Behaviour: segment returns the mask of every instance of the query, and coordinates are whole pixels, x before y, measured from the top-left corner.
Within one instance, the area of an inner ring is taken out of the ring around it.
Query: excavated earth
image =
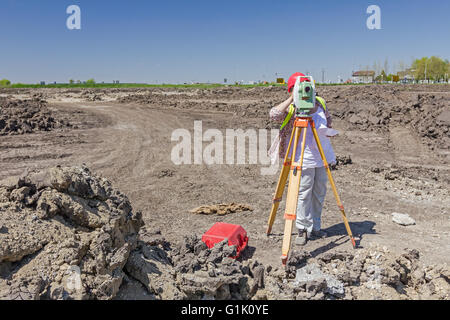
[[[1,206],[0,227],[0,298],[7,299],[104,299],[113,298],[117,293],[125,275],[123,269],[128,260],[130,252],[135,248],[139,229],[143,223],[140,212],[133,212],[129,201],[126,196],[113,189],[108,181],[95,176],[85,167],[54,167],[41,172],[30,173],[18,178],[10,178],[0,184],[0,200]]]
[[[317,91],[325,99],[333,119],[333,127],[341,133],[331,140],[338,159],[332,171],[358,245],[357,249],[352,248],[330,189],[325,200],[322,227],[329,236],[310,241],[303,248],[293,245],[286,268],[281,266],[280,259],[284,222],[279,212],[270,235],[266,235],[267,220],[278,174],[264,175],[261,170],[268,163],[224,164],[174,164],[171,157],[177,142],[171,137],[177,128],[189,132],[194,146],[194,121],[201,121],[202,130],[215,129],[225,137],[227,129],[253,130],[279,128],[267,118],[270,108],[287,98],[284,87],[192,89],[155,88],[133,89],[0,89],[0,299],[449,299],[450,287],[449,257],[450,253],[450,166],[450,85],[376,85],[371,86],[320,86]],[[249,244],[238,259],[229,258],[236,254],[236,248],[223,242],[209,250],[200,238],[216,221],[242,225],[249,235]],[[404,214],[414,221],[411,225],[399,225],[394,218]],[[258,147],[267,150],[269,145],[258,140]]]

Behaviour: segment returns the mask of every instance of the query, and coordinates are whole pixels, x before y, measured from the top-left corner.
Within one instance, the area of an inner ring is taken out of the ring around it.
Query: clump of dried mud
[[[244,204],[230,203],[231,204],[221,203],[223,204],[207,205],[203,205],[188,211],[191,213],[196,214],[202,214],[209,215],[211,214],[224,215],[232,213],[240,212],[245,211],[252,211],[252,208],[248,205]]]
[[[19,178],[11,178],[0,183],[0,299],[110,299],[117,294],[125,274],[123,270],[130,253],[136,246],[138,231],[142,224],[141,213],[133,211],[129,201],[126,196],[113,188],[107,180],[96,176],[85,167],[55,167],[42,172],[27,174]]]
[[[4,98],[0,98],[0,135],[21,134],[30,133],[40,131],[49,131],[57,128],[72,127],[72,125],[68,119],[59,117],[48,108],[45,100],[36,97],[28,100],[20,100]]]

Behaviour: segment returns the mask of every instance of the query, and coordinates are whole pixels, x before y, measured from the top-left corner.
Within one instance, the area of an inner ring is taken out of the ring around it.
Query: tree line
[[[375,61],[371,69],[375,72],[375,81],[395,81],[399,79],[401,80],[403,76],[407,75],[412,76],[416,80],[448,81],[450,77],[450,63],[448,59],[442,59],[436,56],[429,57],[423,57],[412,61],[410,65],[408,65],[401,61],[399,63],[395,63],[391,66],[386,58],[383,65],[379,62]],[[370,66],[366,66],[363,70],[369,70]]]
[[[411,72],[413,73],[416,80],[427,80],[442,81],[440,80],[448,81],[450,73],[450,65],[449,60],[443,60],[440,58],[435,56],[429,57],[431,58],[425,57],[418,59],[414,60],[411,66]]]

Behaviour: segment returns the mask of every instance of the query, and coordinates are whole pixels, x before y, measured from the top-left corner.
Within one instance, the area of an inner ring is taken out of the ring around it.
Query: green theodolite
[[[312,77],[308,76],[309,81],[300,81],[300,76],[297,80],[294,87],[294,104],[296,108],[296,117],[310,117],[309,112],[314,108],[315,104],[315,92],[314,83]]]

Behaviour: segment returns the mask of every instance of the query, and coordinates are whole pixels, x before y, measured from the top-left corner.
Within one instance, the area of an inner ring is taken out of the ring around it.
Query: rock
[[[173,278],[170,272],[171,264],[164,250],[156,246],[143,245],[140,249],[132,252],[125,266],[125,268],[129,275],[144,285],[148,291],[161,299],[169,299],[171,300],[183,297],[179,289],[176,288]]]
[[[264,273],[265,269],[263,265],[258,265],[252,270],[253,278],[252,285],[251,283],[250,289],[250,293],[252,294],[256,293],[258,289],[263,288],[264,288]]]
[[[310,253],[304,250],[292,250],[287,260],[285,273],[288,278],[295,278],[296,276],[296,270],[302,266],[306,264],[307,260],[311,257]]]
[[[333,260],[343,260],[351,258],[353,258],[353,256],[349,253],[342,251],[337,251],[333,252],[327,252],[319,259],[327,263],[331,262]]]
[[[350,123],[355,124],[362,124],[362,118],[359,116],[355,114],[353,114],[348,120]]]
[[[297,270],[295,281],[295,285],[300,286],[305,286],[306,291],[316,293],[322,290],[326,293],[336,296],[343,296],[345,293],[344,284],[333,276],[328,274],[324,273],[317,264],[309,264]]]
[[[392,221],[400,225],[407,226],[411,225],[415,225],[415,220],[408,215],[409,214],[398,213],[394,212],[393,214],[392,212]]]

